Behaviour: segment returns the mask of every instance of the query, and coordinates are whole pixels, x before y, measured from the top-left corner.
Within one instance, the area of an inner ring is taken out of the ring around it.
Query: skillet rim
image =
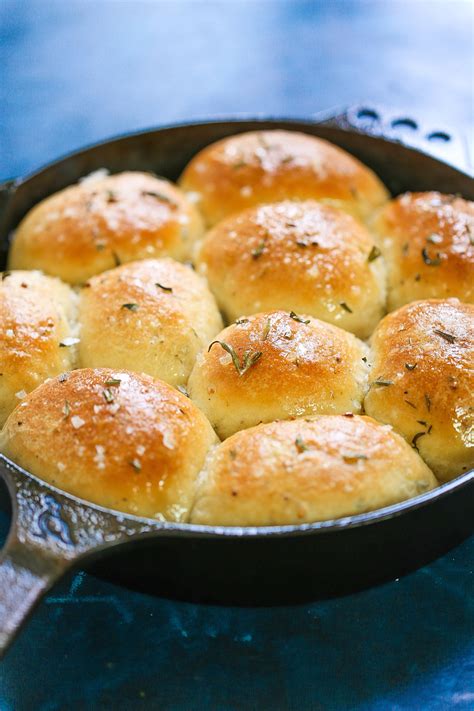
[[[17,476],[25,477],[41,487],[66,499],[73,507],[84,506],[111,516],[120,521],[150,525],[152,534],[166,536],[217,538],[259,539],[271,537],[289,537],[336,532],[361,527],[401,516],[425,507],[474,484],[474,468],[426,493],[398,503],[368,512],[340,518],[301,524],[261,526],[207,526],[189,523],[163,522],[107,508],[80,498],[50,484],[19,466],[0,452],[0,462]],[[354,133],[379,142],[401,146],[413,153],[428,157],[445,167],[458,173],[461,177],[473,179],[469,173],[435,156],[421,147],[412,147],[400,139],[384,135],[383,131],[362,130],[347,123],[348,109],[337,109],[319,112],[312,117],[288,117],[248,114],[238,114],[198,118],[188,121],[171,123],[120,134],[86,145],[62,155],[23,176],[0,181],[0,190],[7,193],[2,212],[8,205],[9,200],[18,188],[34,180],[48,170],[60,168],[62,164],[83,154],[103,146],[168,130],[185,129],[189,127],[247,123],[286,124],[289,130],[300,130],[305,126],[325,126],[344,133]]]

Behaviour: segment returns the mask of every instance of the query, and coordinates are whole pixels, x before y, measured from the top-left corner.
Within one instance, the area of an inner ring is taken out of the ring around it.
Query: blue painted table
[[[22,174],[71,149],[113,134],[176,120],[241,112],[306,116],[327,107],[364,100],[403,107],[415,115],[428,116],[433,127],[449,125],[467,133],[473,125],[472,6],[469,2],[271,2],[140,2],[57,0],[0,0],[0,179]],[[356,595],[302,606],[251,609],[209,607],[174,602],[132,592],[81,573],[71,576],[48,596],[0,668],[0,711],[43,711],[147,708],[163,711],[351,710],[474,709],[474,626],[473,575],[474,543],[473,539],[431,565],[403,579]]]

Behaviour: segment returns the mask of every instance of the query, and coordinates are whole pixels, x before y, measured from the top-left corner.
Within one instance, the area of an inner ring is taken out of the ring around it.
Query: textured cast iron
[[[269,528],[221,528],[157,522],[123,515],[85,503],[40,481],[0,455],[0,474],[6,482],[13,505],[12,527],[0,560],[0,654],[5,650],[39,599],[70,566],[85,563],[95,571],[129,585],[167,595],[200,601],[248,604],[294,602],[352,591],[402,574],[439,556],[472,532],[474,516],[474,472],[470,472],[424,496],[379,511],[329,522]],[[178,126],[126,136],[83,150],[51,165],[28,178],[11,181],[0,189],[0,241],[4,265],[10,231],[38,200],[103,166],[114,172],[126,169],[150,170],[175,180],[188,160],[202,147],[224,136],[256,128],[290,128],[323,137],[348,150],[376,170],[392,191],[437,189],[474,199],[474,183],[469,176],[434,158],[382,136],[396,137],[397,122],[372,109],[356,108],[319,121],[254,120],[222,121]],[[416,122],[407,118],[411,130],[416,132]],[[415,144],[422,145],[424,138],[418,133]]]

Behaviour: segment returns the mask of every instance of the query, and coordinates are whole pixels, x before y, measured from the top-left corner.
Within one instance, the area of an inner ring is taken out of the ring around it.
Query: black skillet
[[[399,576],[434,559],[468,536],[474,529],[474,470],[418,498],[374,512],[322,523],[264,528],[228,528],[157,522],[123,515],[84,502],[44,483],[0,455],[0,471],[13,507],[11,529],[0,560],[0,654],[5,650],[41,596],[72,566],[86,566],[92,571],[128,585],[169,596],[205,602],[248,604],[288,603],[349,592]],[[329,140],[351,152],[376,171],[394,194],[407,190],[438,190],[474,199],[474,184],[472,178],[451,166],[397,140],[401,133],[411,132],[418,147],[426,140],[412,119],[384,117],[374,109],[356,108],[331,117],[310,121],[253,119],[209,122],[175,126],[126,136],[77,152],[29,176],[0,186],[0,236],[3,268],[8,247],[8,235],[22,217],[39,200],[102,166],[115,173],[124,169],[149,170],[174,180],[197,150],[218,139],[239,132],[261,128],[297,129]],[[438,131],[430,137],[443,143],[446,158],[461,147],[456,138]]]

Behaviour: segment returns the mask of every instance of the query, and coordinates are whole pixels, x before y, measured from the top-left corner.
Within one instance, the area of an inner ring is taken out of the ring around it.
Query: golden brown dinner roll
[[[69,286],[52,277],[48,277],[36,271],[3,272],[0,283],[0,426],[23,397],[46,379],[73,367],[76,361],[77,330],[76,325],[76,296]]]
[[[190,521],[197,524],[241,526],[282,525],[327,520],[366,512],[402,501],[435,487],[436,479],[415,451],[390,428],[367,417],[331,415],[265,424],[239,432],[228,439],[211,453],[199,481],[196,499],[191,512]]]
[[[456,299],[419,301],[409,304],[385,317],[374,332],[372,342],[370,389],[365,399],[365,412],[381,421],[391,424],[416,448],[440,480],[446,481],[474,467],[474,306],[462,303]]]
[[[74,284],[82,283],[91,276],[124,262],[166,255],[183,261],[190,256],[194,242],[202,233],[202,221],[196,209],[172,183],[149,174],[136,172],[126,172],[104,177],[90,178],[57,193],[42,201],[27,214],[17,229],[12,242],[9,260],[10,268],[32,269],[38,268]]]
[[[350,333],[324,322],[292,312],[276,311],[244,318],[220,333],[209,349],[199,356],[189,379],[188,388],[190,396],[205,413],[221,438],[227,437],[237,431],[263,422],[305,415],[359,412],[367,387],[368,375],[367,346]]]
[[[2,452],[21,466],[46,481],[72,494],[103,506],[138,515],[176,521],[187,520],[195,489],[196,478],[209,448],[217,439],[205,417],[189,399],[163,382],[144,375],[108,369],[84,369],[70,372],[43,384],[25,398],[9,417],[0,436]]]
[[[198,205],[209,227],[225,217],[248,207],[288,199],[302,200],[313,199],[329,203],[363,219],[388,199],[388,193],[379,179],[368,167],[340,148],[322,139],[294,131],[271,130],[244,133],[223,139],[205,148],[194,157],[184,171],[180,179],[180,185]]]
[[[392,310],[416,299],[457,297],[467,302],[474,302],[474,204],[459,197],[432,192],[424,193],[407,193],[398,197],[386,205],[380,212],[373,225],[379,240],[379,245],[386,259],[388,275],[388,309]]]
[[[241,316],[277,308],[309,314],[351,331],[363,338],[369,335],[384,312],[385,298],[385,272],[382,258],[366,228],[350,216],[334,208],[313,201],[301,202],[285,202],[251,208],[223,221],[207,234],[197,254],[197,267],[207,278],[219,305],[231,322]]]
[[[222,327],[222,321],[214,299],[204,280],[189,267],[168,258],[130,263],[91,278],[81,292],[79,314],[81,327],[80,362],[83,367],[103,367],[126,368],[158,377],[175,386],[185,384],[193,366],[197,354]]]

